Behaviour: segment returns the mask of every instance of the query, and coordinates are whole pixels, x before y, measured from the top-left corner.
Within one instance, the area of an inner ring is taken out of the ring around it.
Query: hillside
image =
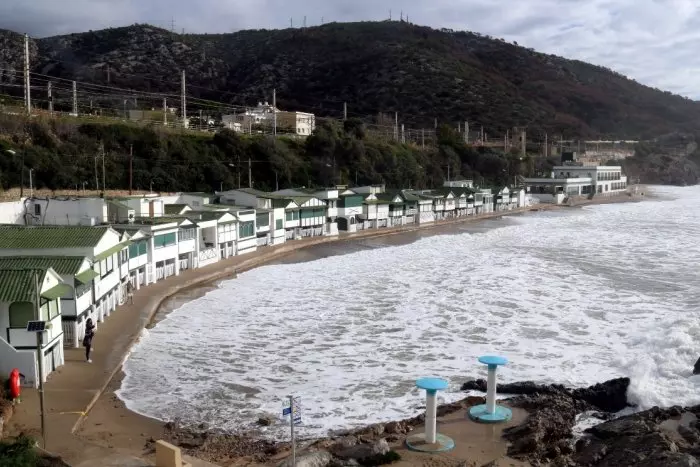
[[[261,30],[212,35],[175,34],[155,27],[140,25],[33,40],[31,56],[33,72],[143,91],[179,92],[179,71],[184,68],[188,74],[188,95],[239,104],[253,105],[260,100],[271,99],[271,90],[276,87],[279,107],[339,116],[345,100],[353,115],[369,116],[397,110],[409,127],[432,127],[434,118],[453,124],[465,120],[484,127],[492,134],[501,134],[516,125],[527,125],[535,135],[544,131],[572,137],[591,136],[644,139],[675,131],[695,132],[700,126],[700,103],[638,84],[608,69],[544,54],[498,40],[468,32],[442,31],[401,22],[365,22],[357,23],[333,23],[305,29]],[[0,69],[21,70],[21,36],[0,31]],[[21,76],[0,72],[0,94],[15,90],[1,83],[21,84]]]

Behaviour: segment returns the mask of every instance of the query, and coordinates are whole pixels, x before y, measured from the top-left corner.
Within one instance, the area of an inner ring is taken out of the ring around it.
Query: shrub
[[[13,441],[0,441],[0,467],[35,467],[38,462],[38,456],[35,450],[35,440],[25,436],[21,436]]]

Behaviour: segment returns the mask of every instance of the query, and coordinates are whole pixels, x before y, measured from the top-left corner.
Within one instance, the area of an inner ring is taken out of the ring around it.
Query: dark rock
[[[359,444],[342,449],[333,450],[335,456],[342,459],[356,459],[360,461],[377,456],[384,455],[390,451],[390,447],[385,439],[380,439],[372,443]]]
[[[607,453],[607,446],[603,443],[591,443],[589,440],[585,447],[579,450],[577,442],[577,453],[574,458],[576,463],[583,466],[596,465],[604,458]]]
[[[277,419],[275,417],[268,415],[263,415],[265,416],[261,416],[257,421],[257,424],[261,426],[270,426],[276,423]]]
[[[700,374],[700,359],[699,357],[694,366],[693,373],[695,375],[696,375]]]
[[[405,434],[408,430],[406,426],[403,422],[388,422],[384,427],[384,431],[389,434]]]
[[[627,392],[630,382],[630,378],[618,378],[586,388],[576,389],[571,392],[574,398],[580,399],[606,412],[617,412],[629,406],[627,402]]]
[[[700,444],[700,433],[695,429],[690,428],[682,425],[679,425],[677,429],[678,433],[691,445]]]

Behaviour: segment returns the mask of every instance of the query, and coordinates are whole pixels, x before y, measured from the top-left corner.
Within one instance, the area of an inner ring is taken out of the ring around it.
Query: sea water
[[[700,187],[681,188],[657,187],[655,198],[638,203],[612,204],[510,217],[504,227],[482,232],[427,237],[407,245],[369,249],[302,263],[269,265],[248,272],[174,311],[141,338],[125,365],[126,376],[118,393],[131,410],[166,421],[178,417],[185,423],[200,423],[232,430],[251,428],[260,415],[280,416],[286,394],[301,397],[303,426],[299,430],[302,436],[321,436],[331,431],[413,416],[424,409],[424,394],[413,386],[417,378],[434,374],[450,381],[449,390],[438,394],[441,402],[461,399],[460,384],[469,379],[486,377],[485,367],[476,362],[479,355],[496,354],[509,358],[509,364],[498,371],[501,383],[527,380],[581,387],[624,375],[632,378],[628,398],[641,407],[700,404],[700,381],[691,372],[700,351]],[[283,425],[265,429],[270,436],[282,436]]]

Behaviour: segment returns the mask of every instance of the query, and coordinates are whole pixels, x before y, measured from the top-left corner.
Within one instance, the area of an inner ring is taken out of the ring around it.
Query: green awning
[[[100,275],[92,269],[88,269],[76,275],[75,278],[80,282],[84,284],[89,284],[91,280]]]
[[[72,287],[66,284],[59,284],[41,293],[42,297],[47,299],[52,300],[62,297],[67,294],[71,292]]]
[[[95,256],[94,261],[100,261],[116,253],[129,246],[133,241],[127,240],[116,245]]]

